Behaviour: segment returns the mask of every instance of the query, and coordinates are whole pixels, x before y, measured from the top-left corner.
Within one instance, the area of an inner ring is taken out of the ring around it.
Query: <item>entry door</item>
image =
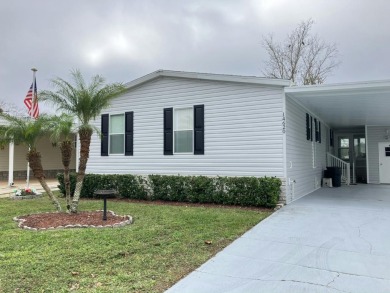
[[[380,142],[379,144],[378,142],[379,156],[379,167],[380,183],[390,183],[390,146],[389,142]]]

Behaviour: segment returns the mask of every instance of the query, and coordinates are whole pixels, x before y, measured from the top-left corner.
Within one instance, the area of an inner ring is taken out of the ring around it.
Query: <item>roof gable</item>
[[[181,78],[202,80],[221,81],[227,82],[246,83],[253,84],[274,86],[285,87],[290,85],[290,81],[281,79],[275,79],[250,76],[229,75],[221,74],[200,73],[190,72],[176,71],[164,70],[158,70],[156,71],[125,84],[128,89],[130,89],[160,77],[172,77]]]

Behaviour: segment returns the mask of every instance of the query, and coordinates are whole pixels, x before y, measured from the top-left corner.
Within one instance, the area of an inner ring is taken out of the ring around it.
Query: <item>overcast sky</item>
[[[184,0],[62,0],[18,0],[4,1],[0,3],[0,99],[24,108],[23,101],[32,80],[31,67],[36,67],[38,90],[50,89],[50,79],[58,76],[68,80],[70,69],[80,69],[87,79],[96,74],[102,74],[108,82],[127,82],[159,69],[262,76],[263,61],[268,59],[261,44],[262,36],[273,32],[276,39],[282,39],[302,21],[312,18],[315,22],[313,32],[329,43],[336,43],[340,52],[341,64],[326,83],[369,80],[390,79],[390,0]]]

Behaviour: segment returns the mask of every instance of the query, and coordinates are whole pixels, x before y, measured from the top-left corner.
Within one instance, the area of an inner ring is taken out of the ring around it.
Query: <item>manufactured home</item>
[[[152,174],[224,176],[274,176],[283,180],[282,200],[289,203],[321,187],[324,170],[329,166],[340,166],[344,184],[365,183],[390,183],[390,142],[389,138],[390,122],[390,81],[310,86],[293,86],[286,80],[255,77],[170,71],[159,70],[127,84],[128,91],[113,101],[110,107],[94,123],[102,131],[102,137],[93,135],[87,173]]]
[[[93,134],[87,172],[101,174],[106,173],[147,175],[152,174],[226,176],[275,176],[282,180],[282,200],[289,203],[321,187],[325,169],[330,166],[341,167],[343,184],[383,184],[390,183],[390,93],[390,81],[378,81],[307,86],[294,86],[287,80],[254,77],[159,70],[128,83],[126,93],[115,99],[104,113],[92,123],[101,130],[101,136]],[[11,184],[14,178],[26,178],[26,149],[11,144],[0,152],[0,176]],[[38,146],[43,154],[43,164],[49,178],[62,169],[59,150],[51,145],[49,139],[43,139]],[[72,160],[72,169],[76,168],[76,155]]]

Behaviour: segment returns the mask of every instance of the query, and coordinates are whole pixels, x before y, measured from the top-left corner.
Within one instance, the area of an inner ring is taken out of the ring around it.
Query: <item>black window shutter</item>
[[[316,118],[314,118],[314,124],[315,128],[314,129],[315,137],[315,141],[318,142],[318,123]]]
[[[164,108],[164,155],[173,155],[173,108]]]
[[[333,131],[331,128],[329,131],[330,136],[329,143],[330,141],[330,146],[333,147],[334,146],[334,142]]]
[[[308,113],[306,113],[306,134],[307,140],[310,140],[311,139],[310,130],[310,118]]]
[[[310,140],[313,141],[313,133],[312,135],[313,131],[313,119],[311,115],[310,117]]]
[[[134,116],[133,112],[126,112],[125,115],[125,155],[128,156],[133,156],[133,147],[134,129],[133,124]]]
[[[101,115],[101,135],[102,133],[101,142],[101,156],[108,156],[108,145],[109,127],[109,114],[105,114]]]
[[[195,105],[194,108],[194,154],[197,155],[203,155],[204,153],[204,105]]]
[[[319,132],[318,137],[318,142],[321,143],[321,123],[322,122],[318,121],[318,134]]]

